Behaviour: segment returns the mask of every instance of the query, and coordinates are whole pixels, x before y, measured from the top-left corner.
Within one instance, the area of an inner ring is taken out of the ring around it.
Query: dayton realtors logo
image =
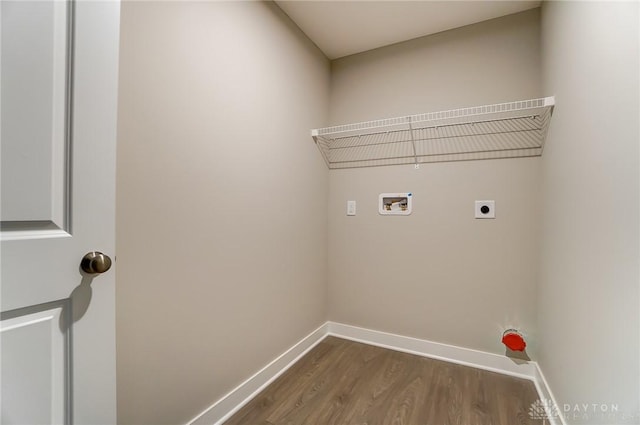
[[[625,420],[619,411],[619,406],[616,404],[590,403],[580,403],[578,404],[564,404],[562,416],[565,420],[574,421],[586,421],[593,420],[606,421],[610,423],[623,421]]]
[[[620,417],[619,406],[615,404],[589,403],[569,404],[564,404],[561,410],[552,400],[540,399],[531,404],[529,411],[529,418],[536,420],[543,420],[543,424],[548,420],[561,417],[566,420],[573,421],[591,420],[595,419],[604,420],[622,420],[621,424],[633,417],[625,414]]]
[[[557,406],[552,400],[540,399],[532,403],[529,409],[529,414],[530,418],[545,421],[545,420],[558,417],[560,413]]]

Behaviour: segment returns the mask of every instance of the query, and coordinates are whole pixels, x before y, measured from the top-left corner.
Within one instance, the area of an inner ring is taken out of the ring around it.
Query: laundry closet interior
[[[640,395],[639,246],[640,189],[639,114],[639,8],[637,2],[500,2],[505,12],[497,16],[482,15],[492,2],[423,2],[448,18],[464,8],[476,8],[477,19],[405,38],[367,47],[367,37],[404,26],[397,14],[412,2],[124,2],[120,6],[116,225],[116,308],[118,424],[222,423],[310,349],[341,338],[517,377],[534,382],[538,399],[571,406],[582,403],[617,405],[616,424],[638,415]],[[509,334],[527,345],[510,351],[502,339]],[[550,415],[554,423],[600,423]],[[350,42],[331,44],[330,33]],[[378,31],[358,31],[360,24]]]

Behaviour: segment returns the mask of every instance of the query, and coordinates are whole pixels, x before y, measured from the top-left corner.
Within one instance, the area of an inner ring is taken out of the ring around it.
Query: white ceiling
[[[340,1],[325,0],[307,1],[275,0],[280,7],[325,54],[330,60],[423,36],[503,16],[534,8],[540,5],[541,1],[487,1],[483,0],[463,1]]]

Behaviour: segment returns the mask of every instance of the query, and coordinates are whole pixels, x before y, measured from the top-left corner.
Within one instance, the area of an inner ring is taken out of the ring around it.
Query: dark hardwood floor
[[[225,423],[227,425],[460,425],[499,425],[542,424],[542,420],[534,420],[529,417],[529,406],[539,398],[532,382],[496,373],[376,347],[329,336],[319,344]]]

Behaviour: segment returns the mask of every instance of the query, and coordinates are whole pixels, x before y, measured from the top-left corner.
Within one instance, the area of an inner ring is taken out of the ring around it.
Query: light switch
[[[347,202],[347,216],[355,216],[356,214],[356,201],[354,200],[350,200],[348,201]]]

